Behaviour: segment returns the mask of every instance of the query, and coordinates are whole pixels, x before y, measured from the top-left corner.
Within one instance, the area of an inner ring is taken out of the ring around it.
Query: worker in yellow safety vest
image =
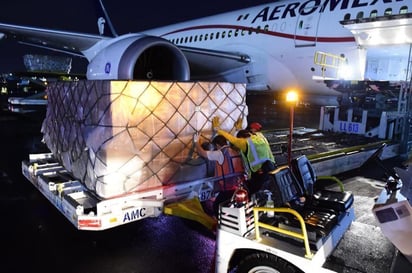
[[[261,132],[257,133],[250,130],[240,130],[236,137],[225,131],[220,129],[220,122],[218,117],[214,117],[212,121],[213,130],[219,135],[224,136],[229,142],[240,150],[245,163],[245,167],[250,179],[249,183],[247,184],[250,194],[257,192],[268,178],[268,173],[276,168],[276,163],[269,144],[265,136]]]

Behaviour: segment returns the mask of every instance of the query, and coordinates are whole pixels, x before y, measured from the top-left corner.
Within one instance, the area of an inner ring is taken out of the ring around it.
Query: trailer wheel
[[[302,273],[302,271],[286,261],[278,257],[264,253],[256,253],[251,255],[247,256],[242,260],[240,262],[236,271],[236,273]]]

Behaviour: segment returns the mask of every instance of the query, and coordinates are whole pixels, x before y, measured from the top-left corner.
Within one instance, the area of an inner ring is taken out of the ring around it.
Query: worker
[[[219,135],[223,136],[232,144],[239,149],[244,160],[246,171],[250,179],[247,184],[248,189],[251,194],[255,193],[260,190],[264,183],[264,182],[268,180],[268,173],[276,168],[276,163],[269,144],[267,140],[262,133],[254,132],[250,130],[240,130],[236,137],[225,131],[220,129],[220,122],[218,117],[214,117],[212,121],[213,130]]]
[[[252,122],[248,127],[250,131],[254,133],[261,132],[262,126],[260,123],[256,122]]]
[[[212,150],[208,150],[204,149],[202,141],[201,141],[198,133],[195,133],[193,139],[197,152],[201,156],[208,159],[210,161],[215,161],[215,177],[220,178],[215,184],[214,191],[216,195],[213,201],[213,212],[217,215],[218,211],[218,207],[221,202],[228,200],[231,198],[238,184],[238,180],[244,178],[245,171],[242,158],[239,152],[233,147],[231,147],[225,137],[221,135],[217,135],[213,138],[212,143],[216,149]]]
[[[264,140],[267,144],[270,150],[270,144],[265,135],[261,132],[262,128],[262,126],[260,123],[256,122],[252,122],[248,127],[249,130],[252,134],[257,135]],[[276,163],[275,165],[269,168],[269,169],[273,170],[272,169],[276,168]],[[272,161],[275,162],[275,160]],[[273,153],[272,154],[273,156]]]
[[[270,148],[270,145],[267,139],[261,131],[262,129],[262,125],[260,123],[256,122],[252,122],[248,127],[249,130],[252,134],[257,135],[265,141]]]

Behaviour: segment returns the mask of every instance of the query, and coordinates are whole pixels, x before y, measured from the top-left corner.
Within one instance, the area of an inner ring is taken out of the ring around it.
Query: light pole
[[[291,166],[292,154],[292,140],[293,136],[294,118],[294,105],[295,107],[297,100],[298,102],[298,95],[296,91],[292,90],[291,90],[287,92],[286,97],[286,101],[290,106],[290,119],[289,130],[288,149],[288,166]]]

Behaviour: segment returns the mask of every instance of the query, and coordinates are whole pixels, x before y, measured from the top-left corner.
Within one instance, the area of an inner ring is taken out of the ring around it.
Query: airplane
[[[137,33],[117,34],[102,0],[98,0],[99,14],[97,22],[99,34],[90,34],[0,23],[0,38],[16,40],[21,43],[84,57],[88,61],[86,77],[90,80],[165,80],[187,81],[191,80],[236,82],[245,83],[247,91],[268,91],[277,93],[292,89],[298,90],[308,101],[313,97],[313,104],[328,105],[338,105],[341,92],[334,90],[333,82],[343,80],[382,80],[391,75],[393,79],[403,80],[408,74],[408,57],[409,47],[412,42],[412,3],[408,0],[282,0],[148,30]]]

